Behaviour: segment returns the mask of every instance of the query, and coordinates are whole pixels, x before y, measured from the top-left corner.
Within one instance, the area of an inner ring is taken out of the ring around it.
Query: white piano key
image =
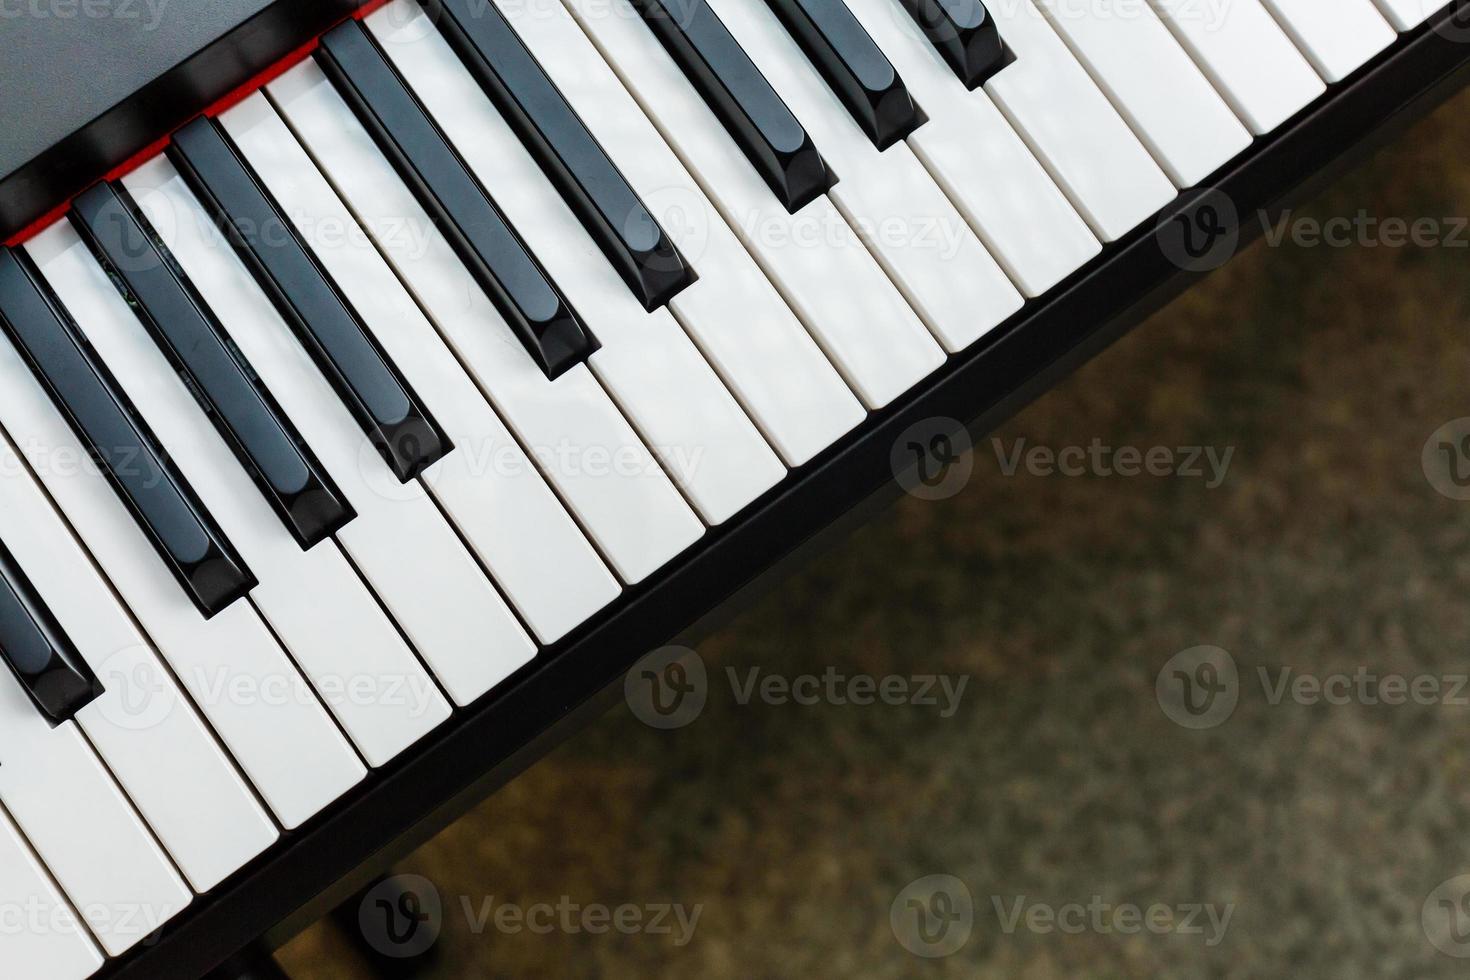
[[[1235,0],[1219,8],[1208,8],[1192,0],[1150,0],[1151,4],[1251,132],[1259,136],[1270,132],[1317,98],[1327,87],[1259,0]]]
[[[203,621],[104,478],[89,464],[86,453],[7,338],[0,340],[0,425],[26,439],[16,446],[0,438],[0,533],[35,588],[101,682],[106,692],[79,712],[75,719],[195,891],[207,891],[274,842],[278,832],[113,595],[16,453],[26,457],[53,499],[125,596],[149,597],[148,584],[195,618]],[[178,663],[184,679],[194,672],[193,691],[229,708],[234,699],[206,684],[208,673],[229,650],[214,646],[190,650],[191,658]],[[286,756],[277,767],[295,762]]]
[[[1451,0],[1376,0],[1377,5],[1383,14],[1398,31],[1405,32],[1414,28],[1425,22],[1432,14],[1448,5]]]
[[[847,0],[851,9],[896,67],[929,120],[908,138],[908,143],[977,232],[979,237],[1025,297],[1039,296],[1100,252],[1101,244],[983,90],[970,91],[893,0]]]
[[[691,264],[699,279],[676,295],[669,306],[788,464],[801,465],[865,418],[863,408],[744,249],[596,49],[557,0],[533,0],[528,4],[500,4],[521,38]],[[616,354],[605,349],[593,359],[594,368],[614,357],[633,362],[635,345],[623,344]]]
[[[191,893],[72,721],[52,728],[13,676],[0,671],[0,799],[109,955],[116,956],[139,944],[191,902]]]
[[[357,517],[338,533],[337,539],[410,640],[421,647],[442,634],[434,622],[436,586],[451,573],[459,542],[417,483],[403,487],[365,437],[341,401],[166,158],[157,158],[126,177],[125,183],[174,256],[353,507]],[[305,643],[315,644],[318,657],[302,665],[318,689],[340,688],[326,699],[371,767],[384,764],[442,723],[451,714],[449,705],[409,646],[373,627],[386,624],[359,602],[336,608],[324,607],[327,616],[312,616],[308,606],[319,597],[308,592],[295,620]],[[283,577],[274,587],[268,574],[259,574],[262,590],[299,591],[304,583]]]
[[[1177,187],[1186,188],[1199,183],[1251,144],[1251,136],[1144,0],[1039,0],[1039,8]]]
[[[260,584],[252,593],[255,604],[365,756],[381,763],[404,746],[382,734],[405,730],[404,738],[423,734],[424,721],[405,726],[400,716],[416,711],[417,701],[364,698],[356,692],[397,690],[403,684],[427,685],[426,678],[398,673],[403,663],[417,664],[398,633],[331,539],[303,552],[177,375],[77,236],[64,224],[50,230],[57,251],[43,270],[93,346],[203,503],[237,547]],[[315,699],[308,693],[299,700],[303,722],[312,723],[316,731],[297,730],[308,739],[300,748],[313,754],[321,777],[344,789],[362,778],[361,765],[328,720],[313,709]],[[294,670],[279,682],[294,688],[301,680]],[[374,674],[374,665],[385,665],[388,675]]]
[[[669,304],[787,464],[794,467],[805,463],[865,420],[866,409],[691,178],[644,197],[656,213],[677,220],[681,214],[688,217],[680,232],[668,231],[689,256],[691,240],[702,244],[694,268],[701,278],[674,298]],[[642,159],[652,161],[663,156],[663,152],[646,154]],[[659,209],[657,201],[670,202]]]
[[[366,769],[249,603],[236,603],[207,622],[186,604],[175,601],[168,584],[119,560],[115,562],[122,592],[242,766],[279,821],[289,830],[301,824],[363,779]],[[106,361],[130,345],[145,356],[141,374],[136,360],[111,366],[147,416],[143,403],[172,394],[176,411],[152,412],[167,424],[183,424],[191,417],[208,428],[195,403],[152,345],[110,281],[70,225],[62,221],[27,245],[43,274]],[[204,467],[203,481],[227,480],[240,466],[227,451],[208,457],[218,463]],[[113,563],[112,556],[98,554],[104,564]],[[272,533],[285,531],[277,519]],[[232,686],[244,694],[227,695]],[[190,474],[196,490],[203,488]]]
[[[367,18],[367,25],[417,95],[573,306],[603,346],[589,359],[592,368],[708,523],[721,524],[784,477],[784,466],[667,309],[646,311],[492,103],[420,9],[408,0],[398,0]],[[617,110],[609,103],[601,111],[606,115]]]
[[[297,827],[360,781],[366,770],[249,603],[237,603],[206,621],[168,579],[161,578],[129,548],[133,535],[111,532],[115,508],[89,504],[79,496],[76,507],[86,518],[73,516],[103,566],[115,576],[122,593],[282,825],[289,829]],[[62,221],[28,243],[33,259],[90,338],[106,343],[138,326],[113,286],[68,224]],[[157,381],[177,384],[170,368]],[[91,499],[107,492],[106,486],[92,488]]]
[[[871,251],[940,342],[948,351],[960,351],[1022,307],[1022,297],[904,142],[879,152],[763,0],[711,0],[710,5],[799,119],[839,179],[828,194],[868,244]]]
[[[318,68],[305,63],[270,86],[296,132],[441,331],[622,579],[630,584],[641,581],[697,540],[705,529],[587,367],[580,365],[551,382],[532,360],[441,235],[427,234],[415,241],[393,229],[432,229],[431,221]]]
[[[1016,60],[985,82],[984,89],[1019,132],[1094,231],[1105,243],[1118,239],[1159,210],[1175,196],[1175,187],[1030,0],[987,5]]]
[[[459,402],[449,401],[440,406],[439,391],[454,379],[468,383],[389,268],[356,226],[351,215],[264,96],[257,93],[220,120],[290,220],[302,231],[331,227],[356,230],[353,235],[305,235],[309,245],[416,391],[425,391],[430,410],[457,445]],[[536,647],[466,550],[461,548],[445,548],[432,595],[427,596],[439,636],[422,647],[433,671],[458,705],[469,704],[535,657]],[[561,518],[552,532],[558,540],[581,546],[566,556],[572,568],[583,567],[600,585],[611,580],[569,519]],[[467,444],[450,453],[460,462],[439,461],[438,469],[458,465],[475,452],[476,435],[467,435]],[[424,351],[437,351],[441,356],[429,360],[429,370],[408,372],[409,366],[425,362]],[[424,482],[436,489],[438,472],[430,472]],[[497,441],[503,444],[511,442],[502,430]],[[413,337],[408,325],[420,326]]]
[[[867,407],[884,407],[942,364],[945,354],[827,196],[819,197],[793,217],[781,204],[627,0],[566,0],[566,4],[623,80],[708,197]]]
[[[1324,80],[1330,83],[1341,81],[1392,43],[1398,36],[1371,0],[1264,0],[1269,10]]]
[[[5,928],[0,929],[0,962],[4,962],[6,974],[21,980],[82,980],[103,967],[103,957],[82,925],[79,917],[50,879],[8,816],[0,811],[0,909],[6,910]]]
[[[620,588],[589,543],[461,367],[367,235],[269,104],[253,96],[222,119],[244,154],[297,227],[340,230],[341,235],[311,235],[312,249],[457,448],[424,473],[425,481],[538,637],[549,643],[561,637],[616,597]],[[441,656],[429,663],[457,703],[464,704],[498,683],[533,656],[535,650],[490,588],[461,575],[447,620],[463,636],[481,638],[453,658]]]

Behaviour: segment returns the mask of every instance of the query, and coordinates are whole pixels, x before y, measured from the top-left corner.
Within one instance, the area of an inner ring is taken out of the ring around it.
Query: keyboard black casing
[[[361,7],[367,0],[45,0],[0,5],[0,242],[7,241],[109,171],[268,68],[296,48]]]

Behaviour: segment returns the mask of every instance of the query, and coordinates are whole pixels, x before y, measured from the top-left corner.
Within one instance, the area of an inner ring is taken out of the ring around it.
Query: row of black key
[[[630,0],[786,208],[793,214],[830,188],[833,178],[809,135],[705,0]],[[767,0],[768,4],[879,151],[909,136],[920,123],[921,116],[896,69],[842,0]],[[976,88],[1010,62],[1010,55],[981,0],[900,0],[965,85]]]
[[[647,310],[657,309],[690,284],[694,275],[672,242],[494,4],[481,0],[425,0],[425,7],[449,43],[567,199]]]
[[[299,544],[308,549],[352,520],[351,508],[127,194],[114,185],[101,185],[76,200],[71,221]],[[451,450],[447,439],[218,124],[202,118],[175,135],[169,156],[397,476],[407,483]],[[27,256],[0,250],[0,323],[203,615],[213,616],[255,587],[248,568],[167,458]],[[362,25],[351,20],[324,37],[317,59],[544,371],[553,379],[598,349],[594,337]],[[656,309],[693,281],[695,274],[493,3],[482,0],[424,0],[451,45],[539,162],[645,308]],[[643,15],[793,213],[831,187],[832,177],[810,137],[703,0],[634,0]],[[879,149],[906,137],[920,116],[892,66],[840,0],[767,0]],[[980,0],[901,0],[966,84],[977,85],[1005,59],[1004,47]]]
[[[440,428],[384,356],[361,319],[231,144],[217,122],[202,118],[179,132],[166,152],[339,395],[398,478],[406,483],[446,454],[450,447]]]
[[[351,507],[122,186],[102,183],[75,200],[70,221],[292,535],[306,549],[333,535],[354,517]],[[452,450],[446,436],[379,347],[362,320],[219,125],[206,117],[177,132],[166,153],[391,468],[406,483]],[[244,562],[168,458],[27,255],[0,249],[0,324],[201,613],[213,617],[257,585]],[[504,314],[538,364],[552,378],[582,362],[598,347],[596,341],[358,21],[352,20],[325,38],[318,58]],[[437,10],[463,60],[514,125],[646,308],[661,306],[694,279],[689,266],[503,18],[452,0]]]
[[[534,359],[553,379],[586,359],[597,347],[592,335],[511,226],[360,22],[350,20],[324,37],[317,57],[320,65],[402,177]]]
[[[221,434],[298,541],[307,548],[332,534],[352,517],[350,508],[225,332],[223,327],[152,230],[125,191],[112,184],[99,185],[77,199],[72,210],[73,224],[130,303],[137,316],[175,368],[187,381]]]

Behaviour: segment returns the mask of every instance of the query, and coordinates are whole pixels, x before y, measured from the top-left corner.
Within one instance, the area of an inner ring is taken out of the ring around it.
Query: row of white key
[[[12,911],[13,923],[0,933],[0,957],[10,974],[19,977],[43,977],[49,980],[83,980],[103,966],[103,958],[76,911],[61,893],[9,817],[0,811],[0,906]]]
[[[709,0],[709,5],[802,122],[838,179],[828,195],[937,339],[950,352],[962,350],[1020,308],[1023,299],[904,142],[879,152],[763,0]]]
[[[529,3],[503,4],[506,16],[534,56],[692,265],[699,279],[672,298],[670,308],[789,466],[802,465],[864,419],[865,410],[759,269],[602,58],[556,0],[535,0]],[[632,368],[632,363],[614,369],[608,361],[636,362],[641,352],[624,337],[593,357],[594,367],[613,375]],[[722,479],[729,465],[720,465],[714,474]]]
[[[277,838],[276,828],[121,606],[28,471],[0,439],[0,536],[106,691],[79,712],[76,721],[194,889],[207,891],[268,846]],[[168,579],[169,596],[189,605],[103,477],[86,464],[87,456],[7,338],[0,338],[0,429],[26,438],[16,446],[100,562],[123,551],[146,559],[151,573]],[[216,648],[195,648],[192,662],[174,665],[187,680],[190,667],[218,666]],[[275,760],[276,770],[290,770],[298,761],[288,753]],[[128,602],[133,613],[146,621],[144,603]],[[214,702],[228,705],[234,700],[216,691]],[[111,579],[123,587],[131,584],[125,574]],[[293,774],[295,782],[310,778],[310,774]],[[194,693],[209,695],[201,683]],[[9,762],[0,754],[0,769]],[[142,598],[147,586],[133,593]]]
[[[432,222],[319,68],[307,61],[268,86],[283,115],[368,233],[377,232],[378,246],[533,458],[545,459],[544,473],[618,574],[628,583],[640,582],[699,538],[705,529],[591,371],[582,364],[551,382],[531,359],[445,240],[436,234],[416,239],[381,232],[398,227],[432,228]]]
[[[602,346],[590,359],[591,372],[662,460],[667,471],[709,524],[722,523],[785,476],[784,466],[667,309],[644,310],[490,99],[412,0],[401,0],[366,20],[386,53],[492,196],[572,304],[582,312]],[[640,499],[647,501],[638,511],[619,506],[625,529],[646,541],[659,539],[659,527],[684,528],[667,546],[681,551],[703,529],[674,517],[675,500],[654,498],[655,480],[645,478]],[[594,534],[601,533],[616,565],[637,582],[671,554],[638,555],[618,564],[630,544],[588,516]],[[585,493],[574,505],[590,510],[590,495],[612,501],[618,490]],[[635,436],[618,445],[619,452],[636,452]],[[605,400],[602,412],[610,416],[613,402]]]
[[[542,643],[554,642],[618,596],[619,585],[442,340],[366,234],[310,237],[316,256],[361,315],[387,354],[427,405],[457,448],[423,474],[425,483]],[[225,127],[287,215],[300,227],[357,229],[356,220],[264,95],[255,95],[222,117]],[[476,643],[451,671],[434,664],[436,673],[459,704],[495,685],[530,656],[529,643],[502,621],[469,630]],[[386,501],[414,492],[412,487],[380,486]]]
[[[751,166],[681,71],[626,0],[572,0],[567,5],[629,90],[665,142],[678,156],[705,196],[868,408],[883,408],[942,364],[945,354],[828,197],[821,196],[791,216]]]

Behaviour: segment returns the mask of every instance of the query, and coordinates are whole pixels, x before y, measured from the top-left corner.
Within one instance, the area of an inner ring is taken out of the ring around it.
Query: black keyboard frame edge
[[[471,707],[348,796],[179,916],[159,937],[107,966],[98,976],[116,980],[196,980],[258,939],[274,949],[529,766],[620,698],[622,674],[645,653],[669,642],[691,642],[776,581],[786,569],[853,528],[901,493],[890,472],[890,446],[915,421],[941,416],[964,420],[978,440],[1207,273],[1183,271],[1162,252],[1151,221],[936,374],[700,543],[570,638],[556,645],[499,692]],[[1228,194],[1242,214],[1241,247],[1261,235],[1260,209],[1274,218],[1312,194],[1470,81],[1470,41],[1454,41],[1436,31],[1455,13],[1452,5],[1228,167],[1208,185]],[[1162,214],[1187,213],[1193,202],[1186,195]]]
[[[131,93],[83,127],[0,180],[0,242],[10,241],[93,184],[99,176],[121,166],[208,107],[260,76],[301,46],[374,0],[294,0],[273,3],[149,84]]]

